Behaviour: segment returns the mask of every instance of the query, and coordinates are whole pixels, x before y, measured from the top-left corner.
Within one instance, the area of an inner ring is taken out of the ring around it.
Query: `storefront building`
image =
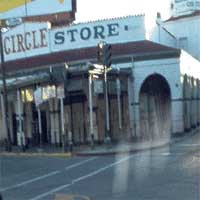
[[[53,27],[48,23],[27,22],[10,30],[3,35],[3,41],[7,79],[9,110],[9,126],[11,133],[12,143],[16,145],[24,145],[28,143],[32,145],[56,144],[61,145],[65,141],[72,140],[74,144],[90,143],[93,138],[95,142],[103,143],[109,134],[112,141],[131,140],[129,139],[152,140],[169,139],[174,134],[182,134],[185,130],[189,130],[198,126],[200,119],[200,105],[198,87],[199,87],[200,73],[195,70],[199,67],[199,62],[183,51],[146,40],[145,35],[144,16],[142,15],[71,25],[62,27]],[[100,41],[104,41],[112,45],[112,69],[107,74],[108,101],[106,101],[102,74],[90,75],[90,65],[98,62],[97,58],[98,50],[97,46]],[[1,120],[0,139],[3,140],[7,137],[4,124],[4,107],[1,103]]]

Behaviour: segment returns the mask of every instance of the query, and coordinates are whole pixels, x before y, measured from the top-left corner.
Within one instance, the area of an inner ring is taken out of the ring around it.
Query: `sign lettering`
[[[195,11],[200,10],[200,0],[174,0],[173,3],[173,14],[175,17],[177,16],[186,15],[184,14],[189,14]]]
[[[113,24],[107,24],[106,27],[99,25],[101,26],[95,26],[91,28],[87,27],[83,27],[80,31],[80,33],[78,29],[74,29],[65,31],[61,31],[55,32],[55,41],[54,39],[55,44],[64,44],[67,39],[70,42],[75,42],[78,40],[88,40],[92,38],[97,39],[105,39],[106,37],[110,37],[119,36],[119,24],[115,23]]]
[[[110,20],[105,20],[94,22],[77,24],[69,26],[51,29],[48,23],[27,23],[19,25],[5,33],[3,33],[3,45],[4,49],[5,61],[19,59],[44,54],[75,49],[85,48],[97,46],[98,43],[103,40],[111,44],[122,43],[136,41],[145,39],[144,16],[130,17],[122,18]]]
[[[37,31],[26,32],[23,34],[18,34],[14,35],[6,36],[3,40],[4,51],[6,55],[7,55],[18,52],[18,53],[23,52],[29,51],[33,49],[44,48],[42,47],[47,47],[47,29],[45,28],[41,29],[40,29]],[[39,40],[35,39],[37,38],[37,34],[39,34]]]

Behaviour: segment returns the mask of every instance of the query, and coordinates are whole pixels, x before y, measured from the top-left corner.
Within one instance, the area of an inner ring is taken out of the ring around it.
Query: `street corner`
[[[71,194],[56,194],[55,196],[55,200],[92,200],[90,197],[82,195],[79,195],[75,194],[77,195]]]

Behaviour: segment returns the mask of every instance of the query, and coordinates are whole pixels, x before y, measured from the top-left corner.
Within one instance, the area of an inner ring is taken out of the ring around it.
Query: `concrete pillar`
[[[191,81],[191,91],[192,89],[191,98],[191,114],[192,128],[196,127],[195,126],[195,110],[194,101],[195,103],[194,96],[194,79],[192,76]]]
[[[191,83],[191,77],[188,77],[188,88],[189,92],[188,97],[189,101],[188,99],[188,112],[189,118],[190,130],[192,127],[192,83],[191,85],[192,81]]]
[[[134,133],[135,137],[140,138],[142,137],[140,129],[140,113],[141,115],[140,110],[140,102],[134,102],[134,107],[133,105],[134,113]]]
[[[183,102],[181,101],[176,100],[172,100],[172,133],[180,133],[184,132],[184,128],[183,115]]]
[[[139,115],[140,122],[139,120],[140,124],[139,124],[140,129],[139,130],[140,136],[144,141],[147,137],[146,133],[149,131],[150,132],[149,128],[149,124],[147,123],[149,123],[148,110],[148,95],[145,93],[141,93],[140,96],[140,102],[139,111],[140,117]]]
[[[188,131],[189,129],[190,131],[191,125],[190,113],[191,111],[190,107],[191,99],[191,95],[190,80],[188,76],[186,79],[187,80],[186,83],[186,92],[185,90],[186,96],[186,112],[187,126],[186,125]]]
[[[191,94],[190,81],[187,75],[184,75],[183,86],[183,115],[184,125],[184,129],[185,131],[189,131],[191,127],[190,118],[191,111],[190,110],[191,98]]]
[[[134,109],[134,94],[133,90],[134,91],[133,79],[134,78],[130,77],[128,79],[128,96],[129,112],[130,128],[130,133],[131,137],[132,137],[136,136],[136,132],[134,131],[136,131],[134,127],[134,117],[135,119],[134,112],[135,112]]]
[[[193,108],[194,106],[194,127],[198,126],[197,125],[197,87],[196,82],[197,84],[196,79],[194,79],[194,96],[193,94],[194,98],[193,96],[194,103]]]

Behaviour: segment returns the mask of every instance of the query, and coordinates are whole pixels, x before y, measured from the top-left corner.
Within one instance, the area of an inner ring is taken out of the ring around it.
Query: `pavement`
[[[109,156],[73,156],[68,158],[62,157],[43,157],[35,156],[31,157],[15,156],[4,156],[0,157],[0,192],[5,200],[66,200],[68,199],[95,200],[170,200],[174,199],[181,200],[200,200],[199,180],[200,174],[200,134],[190,134],[184,136],[171,139],[168,144],[164,143],[155,144],[155,142],[135,143],[127,143],[123,142],[106,146],[102,145],[97,147],[92,151],[89,146],[74,147],[74,154],[80,152],[84,153],[87,151],[101,154],[105,152],[110,152],[117,153],[117,149],[126,154]],[[50,149],[46,148],[49,154],[52,154],[60,149]],[[143,152],[134,153],[128,153],[136,149]],[[148,147],[157,149],[146,151]],[[142,149],[142,144],[146,146]],[[32,148],[28,150],[34,152]],[[158,145],[166,145],[164,147]]]
[[[176,143],[191,137],[191,136],[196,134],[199,133],[199,130],[194,130],[189,133],[184,133],[175,137],[169,138],[163,138],[158,140],[152,141],[154,140],[149,141],[127,142],[120,142],[113,144],[108,144],[96,145],[93,149],[89,146],[81,147],[76,149],[75,154],[75,155],[80,156],[100,156],[120,154],[124,154],[135,153],[145,151],[162,148],[171,144]]]
[[[92,147],[90,146],[92,145],[86,145],[74,146],[72,152],[63,152],[62,148],[60,147],[56,147],[52,145],[48,145],[41,147],[43,148],[33,147],[29,148],[24,152],[22,151],[20,147],[16,147],[16,146],[12,148],[12,152],[6,152],[3,147],[0,147],[0,156],[37,156],[58,157],[62,157],[83,156],[102,156],[109,155],[122,154],[135,153],[139,152],[144,151],[161,148],[170,144],[178,142],[187,138],[190,137],[195,134],[199,133],[199,130],[194,130],[191,132],[186,134],[186,133],[181,136],[177,136],[175,137],[162,139],[154,141],[126,142],[110,143],[98,145],[97,144]]]

